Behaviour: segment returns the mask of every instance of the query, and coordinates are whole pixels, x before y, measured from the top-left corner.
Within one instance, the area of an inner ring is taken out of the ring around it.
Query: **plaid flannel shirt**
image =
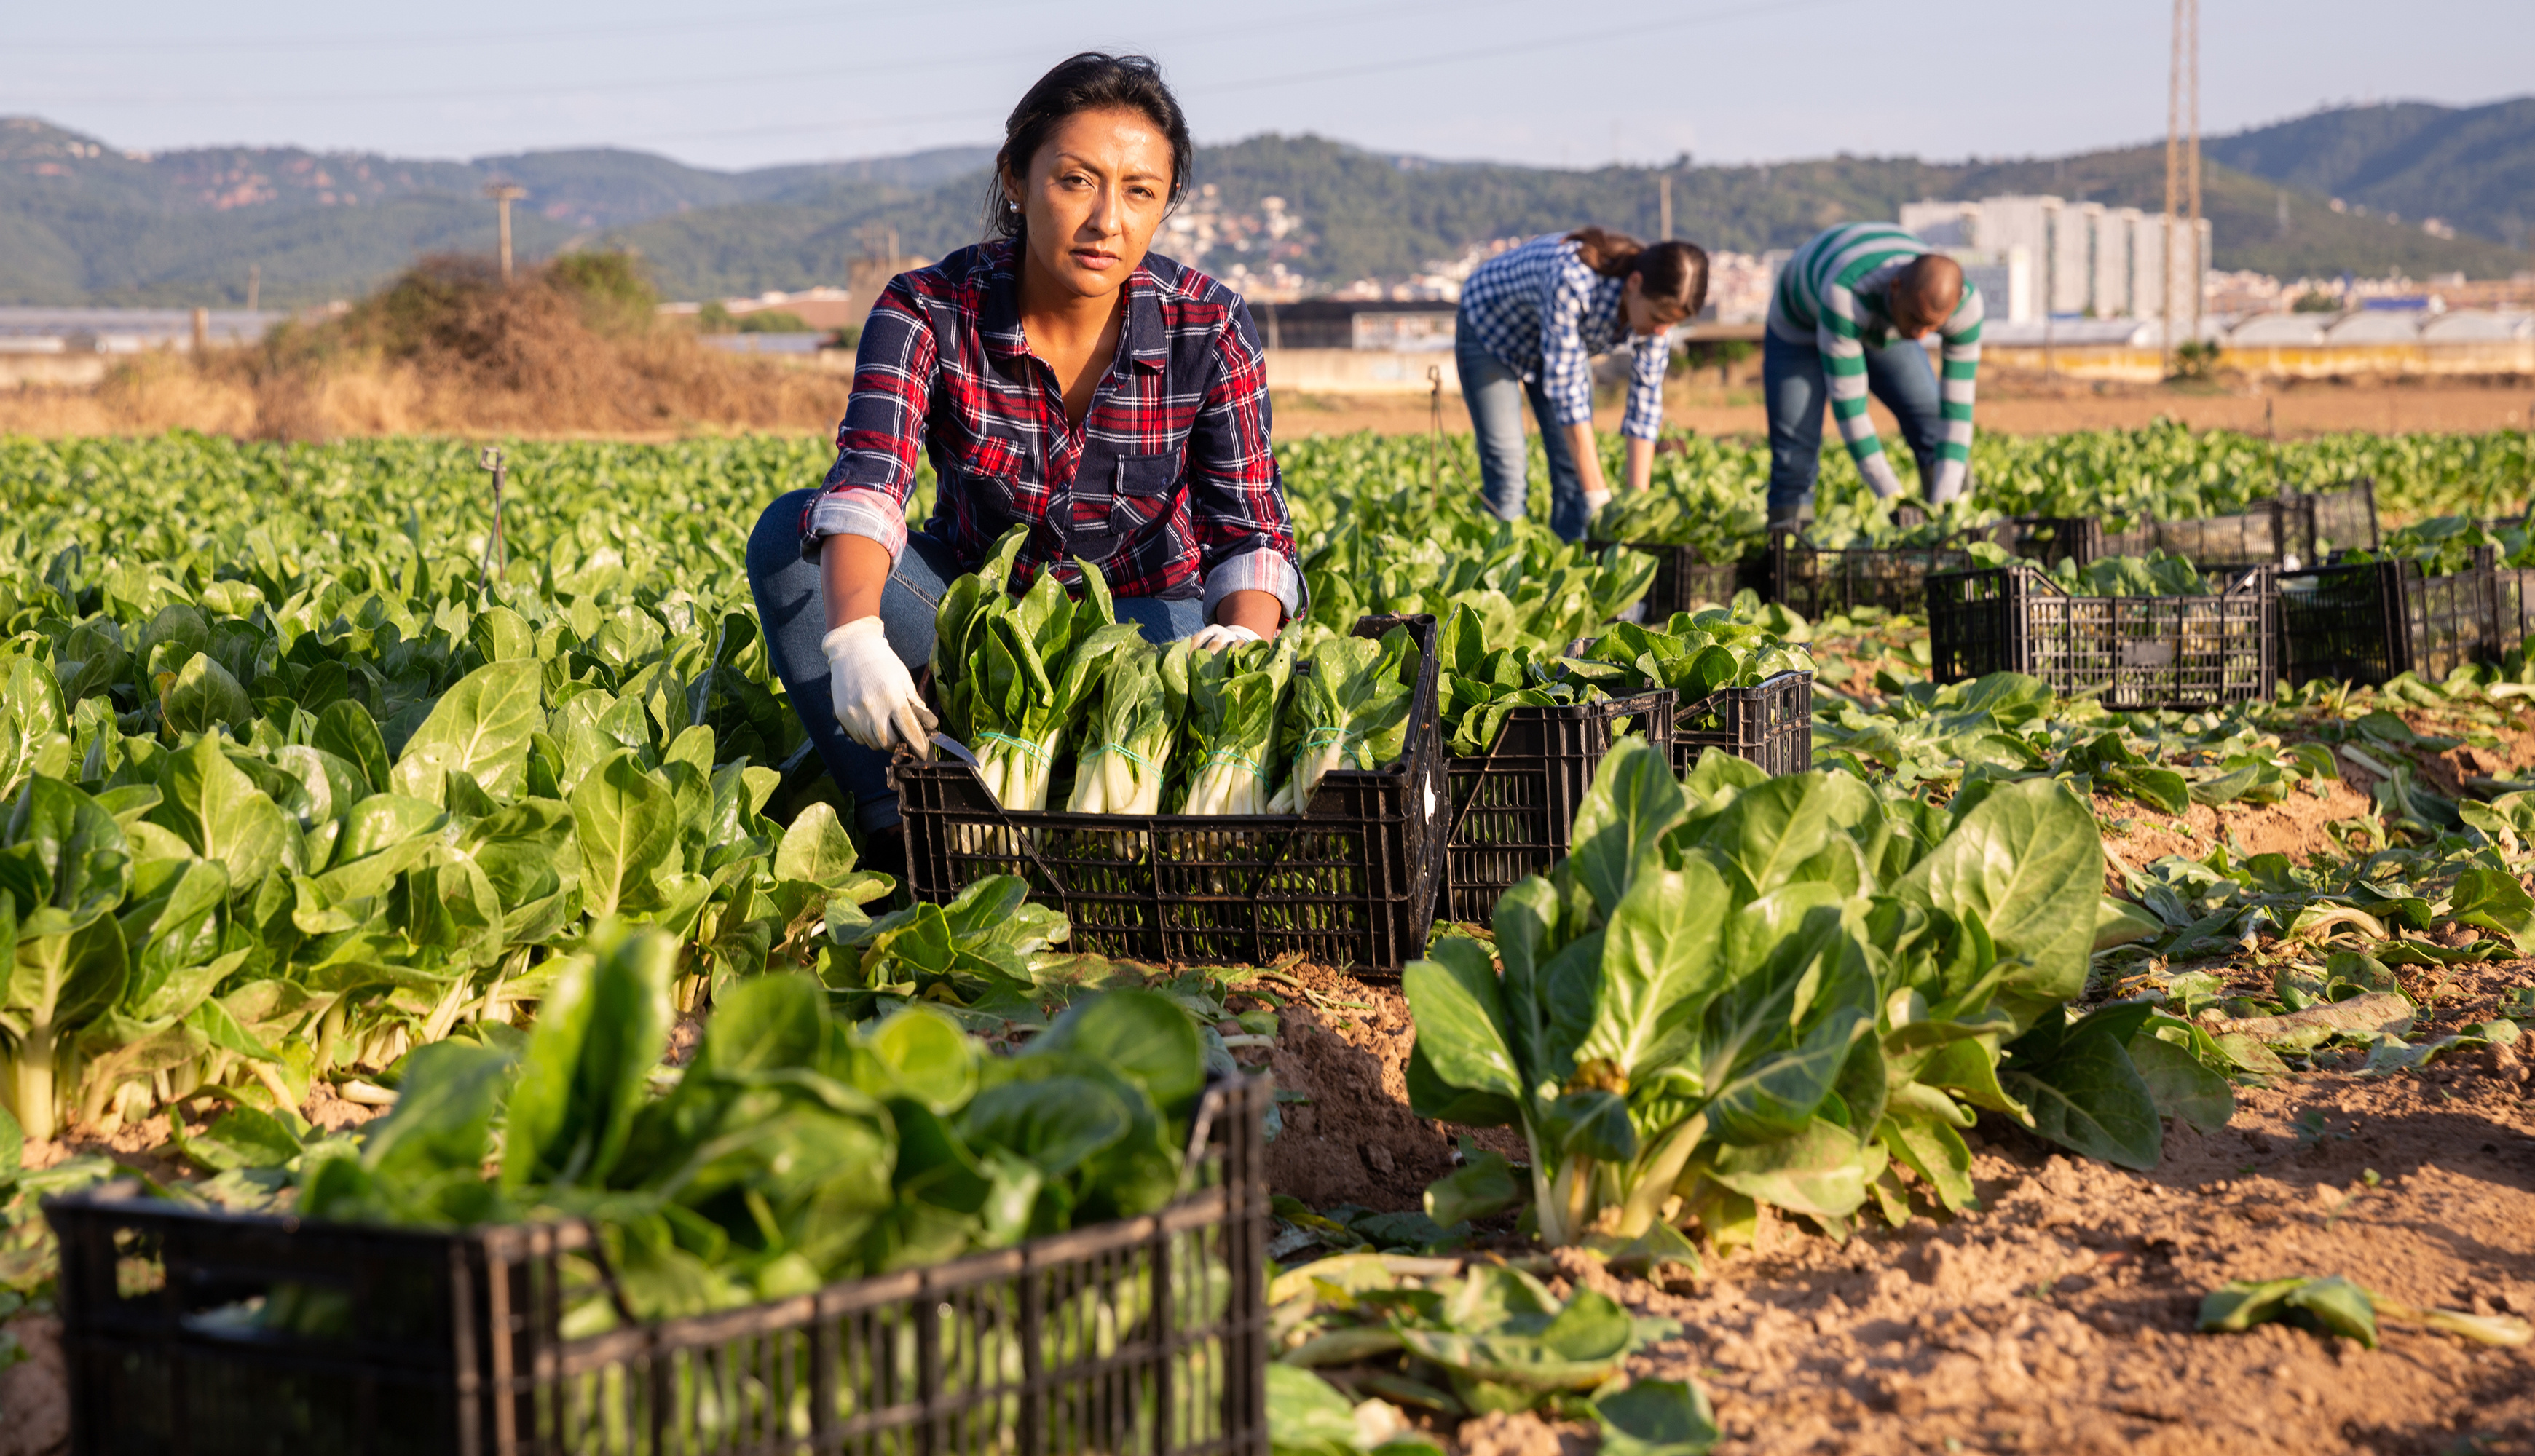
[[[1244,588],[1270,591],[1296,619],[1307,604],[1292,526],[1269,438],[1270,414],[1262,347],[1243,300],[1213,279],[1153,254],[1126,280],[1127,313],[1117,352],[1080,428],[1070,425],[1053,370],[1030,352],[1017,310],[1018,244],[1001,239],[960,249],[932,267],[897,275],[877,302],[861,333],[852,394],[836,438],[838,455],[805,516],[806,552],[829,534],[853,534],[882,542],[896,559],[906,543],[905,504],[915,482],[919,444],[938,475],[935,513],[925,528],[972,571],[1013,523],[1030,526],[1014,586],[1048,569],[1071,587],[1081,581],[1076,556],[1097,565],[1118,596],[1202,599],[1208,620],[1224,595]]]
[[[1660,435],[1663,382],[1669,357],[1669,331],[1642,336],[1631,334],[1621,312],[1626,279],[1603,276],[1581,261],[1577,244],[1559,233],[1533,238],[1482,264],[1466,281],[1460,294],[1457,328],[1471,331],[1489,353],[1527,383],[1539,381],[1560,426],[1591,420],[1593,388],[1589,358],[1623,346],[1633,349],[1633,369],[1621,434],[1651,441]]]

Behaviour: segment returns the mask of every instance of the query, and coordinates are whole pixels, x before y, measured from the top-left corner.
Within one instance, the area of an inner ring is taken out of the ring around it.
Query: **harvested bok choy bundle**
[[[1164,650],[1141,641],[1126,642],[1111,654],[1098,687],[1099,698],[1084,722],[1069,809],[1076,813],[1151,815],[1160,813],[1164,780],[1188,697],[1193,649],[1185,639]]]
[[[1405,626],[1392,626],[1382,638],[1338,637],[1324,642],[1316,651],[1309,670],[1296,676],[1291,718],[1298,733],[1289,780],[1268,803],[1270,813],[1300,813],[1324,774],[1333,769],[1373,769],[1399,757],[1406,740],[1418,647]]]
[[[1768,606],[1745,612],[1714,608],[1675,615],[1662,631],[1632,624],[1616,624],[1581,656],[1563,663],[1572,674],[1618,698],[1665,687],[1676,691],[1687,705],[1721,688],[1754,686],[1785,671],[1812,672],[1815,664],[1803,642],[1790,638],[1806,633],[1805,623],[1781,607]]]
[[[1002,593],[1024,533],[1018,527],[1007,534],[980,573],[955,580],[939,608],[933,664],[945,728],[976,754],[981,780],[1000,806],[1012,810],[1044,811],[1054,768],[1068,732],[1088,703],[1089,693],[1111,654],[1140,637],[1136,627],[1117,623],[1107,586],[1096,566],[1081,562],[1085,595],[1075,601],[1051,573],[1043,573],[1018,598]]]
[[[1183,752],[1190,778],[1181,813],[1207,816],[1260,815],[1268,813],[1278,719],[1292,676],[1293,652],[1291,641],[1242,643],[1196,658],[1191,669]]]

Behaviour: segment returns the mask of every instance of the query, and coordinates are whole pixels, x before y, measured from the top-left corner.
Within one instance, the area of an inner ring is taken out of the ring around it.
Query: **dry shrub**
[[[708,350],[686,334],[653,327],[653,294],[626,261],[613,255],[568,255],[504,284],[489,264],[468,258],[431,258],[338,319],[280,327],[258,347],[191,356],[151,355],[119,367],[94,391],[47,390],[0,394],[0,430],[41,434],[143,433],[180,427],[264,438],[310,440],[368,434],[494,432],[523,435],[664,435],[723,429],[830,430],[841,415],[850,390],[847,379]]]
[[[152,434],[181,427],[233,436],[254,433],[259,412],[255,392],[242,383],[197,369],[189,356],[168,352],[141,354],[111,367],[103,382],[93,388],[34,387],[0,391],[0,432],[48,436]]]

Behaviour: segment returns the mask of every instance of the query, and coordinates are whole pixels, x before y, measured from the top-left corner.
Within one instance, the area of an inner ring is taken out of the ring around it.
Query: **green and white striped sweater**
[[[1879,441],[1869,410],[1864,344],[1886,345],[1893,337],[1886,298],[1893,274],[1933,249],[1912,234],[1886,223],[1851,223],[1825,230],[1799,248],[1784,267],[1772,294],[1767,324],[1772,334],[1787,342],[1815,345],[1824,357],[1834,419],[1862,476],[1880,497],[1896,496],[1901,486]],[[1956,310],[1938,330],[1942,342],[1942,389],[1946,435],[1931,499],[1947,501],[1961,493],[1968,463],[1983,311],[1981,296],[1967,278]]]

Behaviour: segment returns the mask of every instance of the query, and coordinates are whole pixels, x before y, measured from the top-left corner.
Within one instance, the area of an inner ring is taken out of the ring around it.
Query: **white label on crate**
[[[2176,650],[2171,642],[2156,640],[2131,640],[2122,642],[2119,646],[2118,661],[2122,667],[2158,668],[2173,666]]]

